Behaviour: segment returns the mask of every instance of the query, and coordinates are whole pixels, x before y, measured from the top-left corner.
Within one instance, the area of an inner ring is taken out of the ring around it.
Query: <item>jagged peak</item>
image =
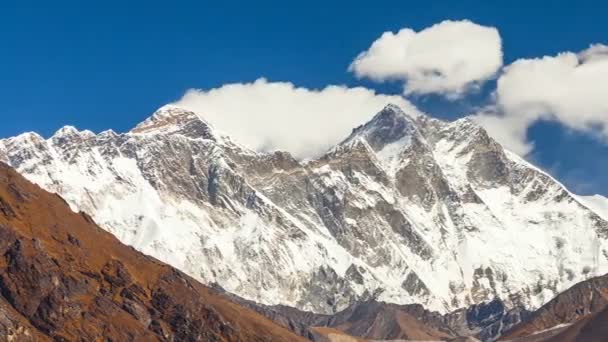
[[[88,130],[79,131],[76,127],[70,125],[66,125],[55,132],[51,139],[66,138],[76,136],[80,137],[87,138],[95,136],[95,135],[92,131]]]
[[[393,103],[389,103],[382,109],[385,110],[391,110],[396,112],[400,112],[403,113],[402,109],[397,105]]]
[[[33,132],[25,132],[18,135],[10,138],[3,139],[0,141],[9,142],[27,142],[25,141],[33,142],[40,142],[45,140],[42,136],[37,133],[32,131]]]
[[[374,151],[367,141],[367,140],[360,136],[355,136],[351,139],[346,140],[342,143],[337,145],[328,152],[328,154],[339,154],[348,151],[360,149],[363,150],[367,150],[373,154]]]
[[[136,126],[131,132],[136,134],[147,133],[165,133],[178,131],[185,126],[193,122],[206,129],[203,130],[210,134],[211,132],[211,126],[195,112],[185,108],[173,104],[169,104],[161,107],[157,110],[148,118]]]
[[[502,147],[498,142],[496,142],[480,124],[470,117],[463,117],[447,124],[442,127],[439,132],[440,136],[447,137],[454,142],[461,145],[465,143],[476,145]]]
[[[175,117],[190,117],[199,116],[194,112],[186,108],[173,104],[166,104],[157,109],[152,115],[153,118],[158,118],[158,119],[162,118]]]
[[[53,136],[67,136],[71,135],[78,134],[79,131],[73,126],[69,125],[67,125],[62,127],[55,132]]]
[[[114,130],[110,129],[103,131],[99,133],[99,136],[105,137],[108,136],[113,137],[119,135]]]
[[[410,121],[414,121],[416,115],[411,115],[405,112],[402,108],[395,104],[391,103],[389,103],[370,120],[370,122],[375,120],[378,117],[385,117],[390,116],[388,117],[402,118],[406,119]]]
[[[399,106],[392,104],[388,104],[371,119],[366,123],[354,129],[349,137],[343,141],[340,145],[350,144],[354,139],[364,138],[374,151],[380,150],[389,144],[415,135],[420,136],[415,118],[405,113]]]
[[[479,130],[485,130],[483,127],[470,116],[466,116],[455,120],[450,124],[452,125],[470,129]]]

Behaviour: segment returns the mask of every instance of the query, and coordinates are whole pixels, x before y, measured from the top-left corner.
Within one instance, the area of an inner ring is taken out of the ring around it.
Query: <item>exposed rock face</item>
[[[257,303],[226,293],[227,296],[237,303],[250,308],[300,335],[315,341],[325,341],[323,333],[319,338],[319,330],[334,334],[340,332],[353,338],[380,340],[408,339],[415,340],[451,340],[461,338],[483,341],[495,341],[506,331],[529,317],[531,313],[521,308],[509,309],[499,300],[478,304],[465,309],[460,309],[444,315],[426,310],[420,304],[401,305],[379,302],[371,300],[354,304],[344,310],[332,315],[316,314],[285,306],[269,306]],[[318,328],[329,328],[324,330]]]
[[[323,341],[318,331],[339,332],[350,337],[374,340],[440,340],[454,337],[453,330],[446,324],[447,320],[440,314],[425,310],[420,304],[400,305],[370,301],[355,304],[340,312],[333,315],[316,314],[311,312],[305,312],[294,308],[283,306],[266,306],[231,296],[234,301],[252,309],[300,335],[315,341]],[[319,328],[329,328],[325,330]]]
[[[255,153],[219,134],[196,114],[173,106],[164,107],[129,133],[104,132],[96,134],[67,127],[46,140],[32,133],[0,141],[0,156],[31,180],[50,191],[60,193],[74,209],[90,212],[94,219],[123,242],[156,257],[208,284],[215,283],[245,298],[272,305],[283,304],[321,313],[335,313],[359,301],[376,300],[401,304],[418,303],[441,313],[500,298],[508,308],[522,305],[535,309],[575,282],[608,272],[608,222],[584,205],[555,180],[503,148],[468,118],[448,123],[426,117],[412,117],[390,105],[317,160],[299,162],[285,152]],[[0,202],[0,211],[11,214]]]
[[[0,336],[7,341],[273,341],[292,341],[305,340],[251,311],[234,304],[180,272],[122,244],[113,236],[95,225],[88,215],[73,213],[62,199],[35,186],[0,162],[0,325]]]
[[[524,308],[517,307],[509,309],[505,305],[500,299],[495,300],[470,306],[469,308],[457,310],[444,316],[445,324],[451,328],[455,335],[466,337],[473,336],[482,341],[493,341],[497,339],[506,331],[528,318],[531,313]]]
[[[601,336],[605,339],[608,333],[608,274],[600,277],[593,278],[575,285],[562,293],[537,310],[521,323],[517,325],[507,332],[504,337],[505,340],[527,341],[602,341]]]

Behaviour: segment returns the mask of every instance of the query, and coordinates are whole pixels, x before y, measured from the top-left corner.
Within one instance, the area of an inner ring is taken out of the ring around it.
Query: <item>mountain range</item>
[[[507,310],[500,300],[479,304],[444,315],[424,309],[420,304],[400,305],[371,301],[357,303],[334,315],[315,314],[283,306],[268,306],[246,300],[218,289],[207,288],[175,269],[123,245],[115,237],[96,226],[87,213],[73,213],[61,197],[46,192],[27,181],[9,167],[0,163],[0,234],[2,238],[2,262],[0,266],[0,335],[8,341],[137,340],[240,341],[300,341],[294,333],[314,341],[331,342],[385,340],[424,340],[475,341],[474,335],[486,341],[495,340],[506,332],[504,340],[527,341],[602,341],[606,335],[608,303],[608,275],[590,279],[576,285],[559,295],[534,313],[516,309]],[[274,322],[265,319],[243,307],[249,307]]]
[[[168,104],[127,133],[103,132],[97,134],[66,126],[47,139],[33,132],[0,141],[0,158],[31,181],[62,196],[73,210],[90,213],[92,219],[122,242],[167,263],[209,286],[220,287],[239,298],[233,301],[275,318],[284,315],[281,305],[315,313],[300,326],[335,330],[363,337],[356,317],[393,317],[386,322],[413,322],[423,338],[443,338],[474,334],[488,340],[510,330],[527,317],[528,311],[538,309],[574,284],[608,273],[608,200],[600,196],[586,197],[576,196],[548,174],[501,146],[473,121],[467,118],[449,122],[407,113],[390,104],[321,157],[299,161],[286,152],[257,153],[241,145],[206,122],[201,114]],[[381,338],[411,338],[394,329],[395,335]],[[385,331],[387,325],[380,324],[375,329]],[[534,332],[544,326],[533,325]]]

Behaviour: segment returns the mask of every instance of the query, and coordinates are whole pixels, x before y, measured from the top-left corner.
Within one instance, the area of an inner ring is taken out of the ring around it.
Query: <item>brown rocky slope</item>
[[[4,164],[0,164],[0,336],[9,341],[226,341],[298,341],[303,339],[256,313],[229,301],[175,269],[120,243],[115,237],[98,227],[87,215],[73,213],[61,198],[42,190],[28,181]]]
[[[523,308],[508,308],[498,299],[464,308],[444,315],[427,310],[420,304],[399,305],[372,300],[354,303],[344,310],[332,315],[328,315],[302,311],[295,308],[280,305],[270,306],[249,301],[224,291],[221,287],[217,286],[216,290],[223,293],[234,302],[254,310],[262,315],[300,335],[312,340],[323,342],[327,340],[326,335],[341,333],[353,339],[386,340],[449,340],[469,337],[473,340],[493,341],[499,338],[503,332],[510,329],[522,321],[526,321],[531,313]]]
[[[597,313],[591,314],[581,319],[558,334],[548,341],[557,342],[591,341],[608,341],[608,307]]]
[[[530,341],[608,341],[608,274],[587,280],[577,284],[562,293],[536,311],[521,323],[506,332],[502,340],[508,340],[525,342]]]

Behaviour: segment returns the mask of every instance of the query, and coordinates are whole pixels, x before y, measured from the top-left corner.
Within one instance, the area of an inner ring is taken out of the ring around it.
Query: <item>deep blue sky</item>
[[[110,127],[120,132],[129,129],[161,105],[179,98],[186,89],[216,87],[228,82],[251,81],[263,76],[272,81],[290,81],[299,86],[318,88],[330,84],[365,85],[386,92],[400,92],[397,86],[381,86],[357,80],[345,70],[355,56],[385,31],[410,27],[418,30],[446,19],[468,19],[483,25],[497,26],[502,38],[506,64],[518,58],[552,55],[562,51],[579,51],[594,43],[608,43],[608,1],[438,1],[337,1],[247,1],[168,1],[98,1],[95,5],[87,1],[29,1],[7,0],[0,3],[0,94],[1,112],[0,138],[32,130],[48,135],[67,123],[99,132]],[[540,123],[534,126],[529,135],[538,146],[532,158],[573,188],[585,193],[608,193],[608,147],[590,137],[569,132],[556,125]],[[447,103],[428,98],[416,101],[424,109],[444,118],[458,117],[467,111],[469,103]]]

